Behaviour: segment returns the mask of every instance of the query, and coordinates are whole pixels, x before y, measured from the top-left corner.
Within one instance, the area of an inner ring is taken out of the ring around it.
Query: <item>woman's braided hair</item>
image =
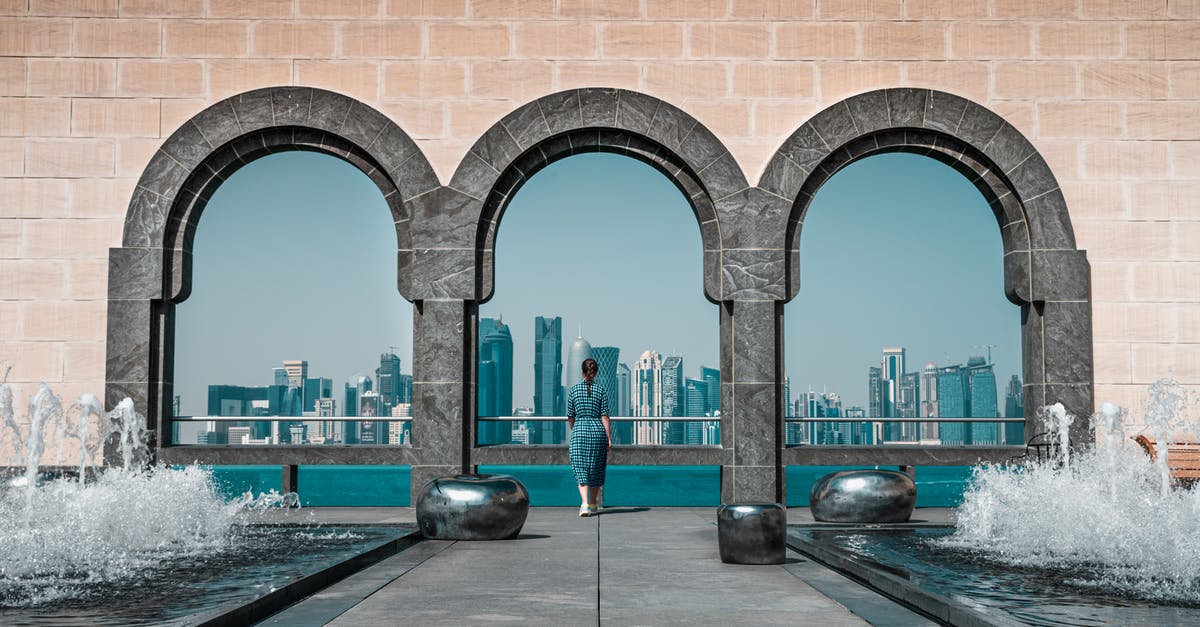
[[[593,358],[588,358],[582,362],[581,368],[583,377],[587,384],[588,395],[590,396],[593,382],[598,372],[598,364]]]

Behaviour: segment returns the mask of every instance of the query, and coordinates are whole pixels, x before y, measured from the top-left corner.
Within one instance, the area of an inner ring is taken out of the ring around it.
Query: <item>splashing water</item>
[[[1068,568],[1068,579],[1074,584],[1156,600],[1200,602],[1200,489],[1172,487],[1163,462],[1155,462],[1126,435],[1123,409],[1106,402],[1092,419],[1092,426],[1103,433],[1103,445],[1054,459],[1017,466],[988,465],[977,467],[958,513],[957,531],[940,543],[978,552],[1007,565]],[[1158,442],[1171,441],[1185,426],[1183,397],[1175,383],[1160,382],[1153,385],[1146,417],[1147,429]],[[1068,430],[1071,417],[1057,407],[1043,412],[1049,432],[1057,434]]]
[[[94,395],[84,395],[66,411],[51,390],[42,384],[29,404],[29,414],[21,421],[14,415],[12,389],[0,379],[0,418],[15,461],[25,468],[23,474],[0,486],[0,607],[40,606],[67,598],[86,597],[92,584],[130,579],[167,559],[236,550],[243,525],[258,520],[256,514],[274,506],[295,504],[297,495],[272,492],[255,497],[249,493],[229,502],[219,495],[210,473],[202,468],[149,468],[144,421],[127,398],[108,414]],[[39,467],[49,450],[78,452],[79,477],[40,481]],[[122,466],[99,472],[95,465],[105,441],[113,441]]]

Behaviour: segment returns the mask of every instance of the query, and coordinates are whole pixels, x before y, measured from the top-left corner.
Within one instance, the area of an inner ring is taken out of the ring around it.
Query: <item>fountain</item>
[[[108,413],[96,397],[87,393],[64,410],[61,400],[44,384],[37,389],[23,418],[16,417],[12,388],[0,378],[0,433],[19,472],[0,487],[0,623],[32,621],[36,624],[122,624],[187,622],[190,617],[245,598],[264,595],[311,571],[319,560],[344,560],[393,541],[402,533],[394,529],[353,531],[308,527],[262,527],[263,514],[276,506],[296,504],[297,494],[245,494],[229,502],[220,496],[210,471],[200,467],[151,467],[144,421],[127,398]],[[71,458],[70,471],[46,472],[47,465],[63,469],[63,457]],[[233,577],[221,582],[219,571],[233,571]],[[106,456],[107,467],[99,467],[100,456]]]
[[[888,530],[813,528],[793,531],[794,546],[886,590],[892,587],[908,590],[898,596],[929,613],[999,624],[1194,624],[1200,620],[1200,490],[1173,485],[1164,455],[1152,460],[1132,439],[1125,410],[1106,402],[1090,420],[1097,433],[1096,446],[1069,448],[1067,435],[1074,418],[1058,404],[1043,408],[1040,416],[1054,446],[1048,459],[976,466],[953,527],[914,526]],[[1152,384],[1142,432],[1161,443],[1196,434],[1200,422],[1186,419],[1184,394],[1176,383],[1162,381]]]

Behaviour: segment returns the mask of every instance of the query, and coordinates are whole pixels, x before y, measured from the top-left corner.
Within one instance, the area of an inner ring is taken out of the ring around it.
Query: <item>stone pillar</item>
[[[722,444],[727,453],[726,464],[722,467],[721,496],[723,502],[785,502],[785,486],[782,450],[784,443],[782,423],[782,306],[775,300],[734,300],[722,303],[720,324],[722,364],[722,406],[721,429]]]
[[[455,299],[427,299],[414,301],[413,388],[413,410],[412,433],[415,462],[412,467],[412,487],[413,505],[421,488],[432,478],[468,471],[470,463],[470,418],[473,414],[473,387],[470,383],[469,369],[475,329],[471,321],[475,307],[474,302]]]

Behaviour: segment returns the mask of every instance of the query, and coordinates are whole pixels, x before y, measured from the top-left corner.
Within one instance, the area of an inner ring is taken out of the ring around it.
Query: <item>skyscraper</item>
[[[970,413],[971,417],[999,417],[998,408],[997,389],[993,366],[985,361],[984,357],[971,357],[967,363],[969,392]],[[1000,445],[1000,431],[998,423],[973,423],[972,428],[972,444],[983,445]]]
[[[303,393],[304,412],[316,413],[317,409],[317,404],[320,399],[332,398],[333,394],[332,389],[332,380],[327,378],[310,378],[305,380],[302,395]]]
[[[659,353],[652,350],[645,350],[635,364],[633,372],[633,415],[640,417],[662,416],[663,399],[662,386],[662,359]]]
[[[883,408],[883,384],[882,369],[877,367],[870,367],[868,373],[868,413],[869,417],[884,417]]]
[[[593,358],[593,350],[591,344],[580,335],[568,346],[564,388],[568,390],[577,383],[583,381],[581,365],[587,359]]]
[[[706,382],[707,390],[706,415],[715,415],[721,408],[720,397],[721,399],[721,379],[719,369],[701,366],[701,378]]]
[[[942,418],[970,416],[970,391],[966,371],[961,365],[955,365],[937,368],[937,391],[938,415]],[[964,445],[972,443],[970,423],[952,423],[942,422],[939,429],[939,438],[944,445]]]
[[[287,375],[287,384],[289,387],[302,388],[307,377],[308,365],[307,360],[285,360],[282,363]]]
[[[629,366],[623,362],[619,362],[617,366],[617,371],[616,375],[617,381],[617,415],[622,416],[632,416],[631,387],[632,376]]]
[[[512,416],[513,360],[513,343],[510,329],[498,319],[484,318],[480,324],[481,331],[488,329],[486,335],[482,335],[479,340],[479,371],[478,412],[480,416]]]
[[[1024,417],[1023,398],[1023,391],[1020,376],[1013,374],[1007,385],[1004,417],[1009,418]],[[1019,423],[1005,423],[1005,444],[1014,445],[1025,444],[1024,424]]]
[[[683,361],[681,356],[667,356],[662,363],[662,409],[661,416],[684,416],[685,392],[684,388]]]
[[[934,418],[938,417],[937,398],[937,366],[932,362],[928,362],[921,372],[921,388],[920,416]],[[921,423],[921,440],[931,443],[939,439],[939,426],[937,422]]]
[[[554,416],[563,414],[562,360],[561,317],[550,318],[539,316],[535,318],[534,339],[534,416]]]
[[[289,377],[287,369],[283,367],[277,367],[272,369],[273,371],[273,377],[274,385],[284,386],[285,387],[289,385]]]
[[[610,411],[615,415],[620,415],[617,376],[617,365],[619,361],[619,348],[610,346],[592,347],[592,357],[597,361],[598,367],[597,381],[606,391],[610,405]]]
[[[389,415],[391,407],[400,402],[400,387],[401,365],[400,358],[393,353],[389,352],[380,355],[380,367],[376,370],[377,386],[376,390],[379,395],[381,415]]]

